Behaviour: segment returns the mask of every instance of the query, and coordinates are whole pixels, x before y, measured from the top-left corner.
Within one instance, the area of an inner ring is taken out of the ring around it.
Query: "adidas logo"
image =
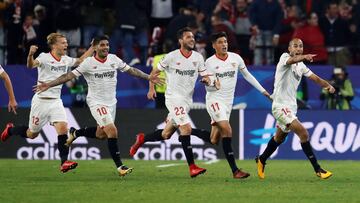
[[[141,148],[140,147],[134,157],[135,160],[186,160],[186,158],[182,148],[181,144],[178,140],[179,135],[177,130],[170,139],[164,141],[152,142],[145,143]],[[205,145],[204,141],[195,136],[191,136],[191,143],[193,150],[194,158],[200,160],[204,160],[209,161],[218,159],[217,155],[217,151],[213,148],[210,147],[206,148],[203,146]],[[163,129],[167,123],[164,122],[158,125],[156,129]],[[191,119],[191,124],[192,128],[196,128],[194,124]]]
[[[30,146],[26,146],[20,147],[17,151],[17,159],[34,160],[60,160],[59,153],[57,146],[58,136],[54,127],[47,123],[42,129],[42,131],[37,138],[33,139],[26,139]],[[100,153],[100,149],[96,147],[87,147],[88,142],[85,137],[80,137],[73,142],[73,146],[70,148],[69,155],[69,159],[74,160],[84,160],[101,159]],[[72,126],[78,129],[80,127],[77,122],[70,109],[66,108],[65,109],[67,116],[68,126]],[[80,146],[84,144],[86,146]]]

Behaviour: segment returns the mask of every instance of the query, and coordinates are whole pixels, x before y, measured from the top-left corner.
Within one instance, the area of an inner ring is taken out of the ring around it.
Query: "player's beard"
[[[195,46],[195,45],[192,47],[188,46],[190,45],[184,44],[184,49],[189,50],[187,51],[191,51],[194,50]]]

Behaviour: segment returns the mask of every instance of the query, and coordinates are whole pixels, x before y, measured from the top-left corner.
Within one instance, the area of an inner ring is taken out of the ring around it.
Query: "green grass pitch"
[[[266,170],[266,180],[259,180],[256,174],[256,166],[254,160],[237,161],[239,167],[251,173],[250,178],[243,180],[233,180],[228,164],[225,160],[208,165],[203,162],[197,161],[198,165],[208,169],[207,173],[196,178],[190,178],[185,161],[143,161],[125,160],[126,165],[134,167],[133,173],[123,178],[118,176],[111,160],[91,161],[79,161],[78,168],[65,174],[60,173],[58,167],[58,161],[24,161],[0,159],[0,203],[16,202],[37,203],[44,202],[48,203],[65,202],[115,202],[119,203],[130,202],[134,203],[151,202],[241,202],[259,202],[263,203],[272,202],[332,202],[341,203],[360,202],[360,161],[320,161],[323,167],[333,172],[334,176],[327,180],[321,180],[315,176],[308,161],[269,160]],[[176,166],[161,168],[156,167],[159,165],[176,163]]]

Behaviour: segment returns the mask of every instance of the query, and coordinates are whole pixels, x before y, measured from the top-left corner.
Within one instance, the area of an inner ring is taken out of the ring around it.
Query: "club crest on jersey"
[[[181,63],[180,62],[176,62],[176,65],[180,65]]]
[[[197,67],[198,62],[192,62],[195,67]]]
[[[113,68],[115,68],[116,64],[111,64],[110,66]]]
[[[93,66],[93,69],[97,69],[97,66]]]
[[[231,63],[232,67],[235,68],[237,67],[237,64],[235,63]]]

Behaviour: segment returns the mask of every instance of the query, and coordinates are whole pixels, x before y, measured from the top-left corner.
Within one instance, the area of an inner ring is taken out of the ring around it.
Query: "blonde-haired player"
[[[58,148],[61,160],[60,171],[64,173],[77,167],[77,162],[67,161],[69,149],[65,144],[67,139],[68,126],[67,128],[67,119],[64,107],[61,98],[60,98],[62,85],[58,85],[40,93],[35,93],[32,99],[28,126],[22,125],[16,126],[12,123],[8,123],[1,135],[1,139],[3,142],[13,135],[20,135],[21,137],[33,139],[36,138],[44,125],[49,122],[54,126],[58,135]],[[93,55],[93,48],[91,47],[79,58],[72,58],[66,55],[68,46],[67,40],[64,35],[57,33],[52,33],[47,36],[47,42],[50,49],[50,53],[42,53],[35,59],[33,57],[39,47],[31,45],[27,59],[27,68],[37,68],[38,72],[38,83],[50,81],[69,71],[71,67],[77,66],[87,57]]]
[[[71,72],[65,73],[59,77],[52,80],[46,83],[43,83],[37,86],[38,91],[43,92],[50,88],[66,82],[76,77],[83,75],[88,84],[87,103],[93,117],[97,121],[97,126],[88,127],[75,130],[74,128],[70,128],[70,135],[66,145],[70,145],[78,136],[83,136],[90,138],[107,139],[109,152],[117,168],[117,170],[120,176],[124,176],[132,172],[132,168],[125,166],[120,159],[120,154],[118,144],[118,131],[115,125],[116,105],[117,101],[116,96],[117,74],[118,71],[125,72],[133,76],[148,80],[158,84],[162,83],[162,80],[158,78],[158,74],[149,75],[136,68],[129,66],[114,54],[109,54],[109,40],[107,36],[100,36],[93,39],[93,44],[96,54],[93,56],[88,58],[75,69]]]
[[[276,120],[278,128],[274,137],[272,137],[263,153],[255,158],[257,165],[258,175],[260,179],[264,179],[265,175],[264,170],[266,161],[277,148],[285,139],[290,131],[294,132],[300,139],[302,149],[312,165],[317,176],[322,179],[326,179],[330,177],[332,173],[321,168],[318,163],[309,141],[309,134],[305,127],[301,123],[296,116],[297,110],[296,95],[297,89],[302,77],[305,76],[311,80],[312,80],[331,93],[335,93],[335,89],[326,81],[322,79],[312,72],[303,62],[305,61],[312,62],[316,55],[310,54],[303,55],[303,44],[301,40],[297,38],[295,38],[290,41],[288,48],[289,53],[283,53],[281,56],[276,68],[274,87],[274,91],[272,97],[273,101],[272,108],[272,113]]]

